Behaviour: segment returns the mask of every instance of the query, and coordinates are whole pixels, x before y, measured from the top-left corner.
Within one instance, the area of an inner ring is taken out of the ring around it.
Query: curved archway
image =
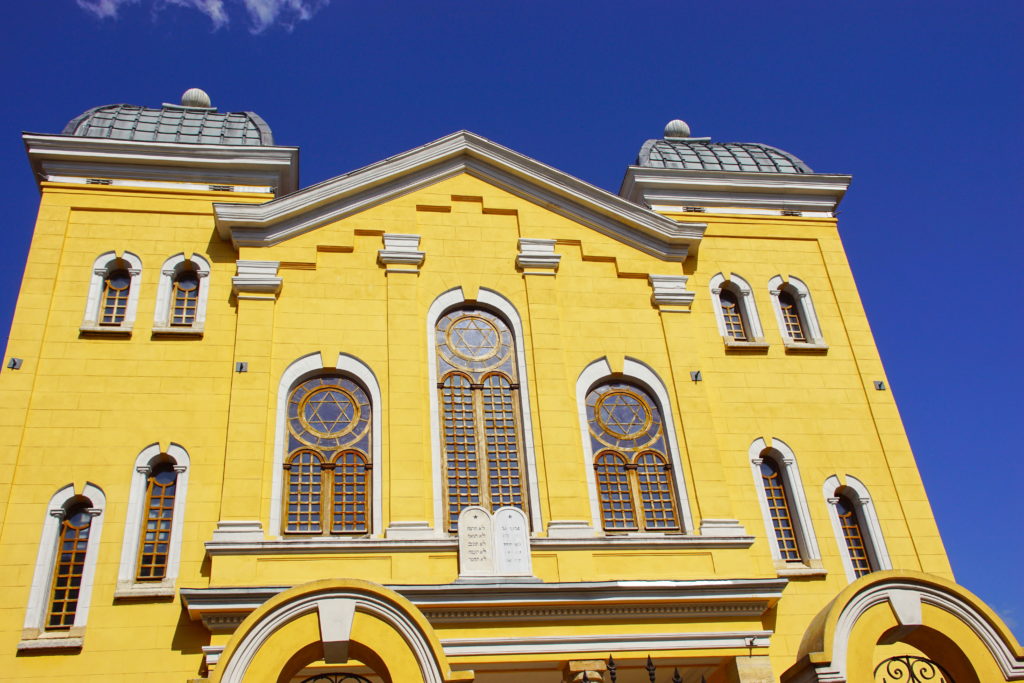
[[[871,573],[851,583],[813,619],[802,640],[796,663],[781,676],[783,683],[791,681],[870,681],[879,662],[903,649],[922,655],[944,668],[957,683],[977,681],[1008,681],[1024,679],[1024,650],[998,616],[980,600],[964,588],[946,579],[918,572],[892,570]]]
[[[439,641],[426,619],[414,605],[396,592],[367,581],[343,579],[329,579],[309,583],[282,592],[249,615],[238,628],[226,647],[212,679],[213,683],[241,683],[245,681],[287,681],[305,666],[320,659],[333,663],[344,663],[350,659],[357,659],[371,668],[387,683],[449,683],[472,681],[475,675],[470,671],[452,672]]]

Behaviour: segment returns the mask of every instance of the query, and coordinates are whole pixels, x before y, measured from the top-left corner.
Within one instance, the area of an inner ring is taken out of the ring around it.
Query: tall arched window
[[[727,279],[721,272],[712,277],[709,283],[714,311],[720,332],[727,347],[750,349],[762,349],[767,347],[763,336],[763,332],[752,290],[747,282],[741,277],[732,272]]]
[[[785,561],[797,561],[801,559],[793,518],[791,511],[792,507],[780,469],[771,457],[764,457],[759,467],[763,488],[781,559]]]
[[[135,580],[142,582],[160,581],[166,576],[170,552],[174,508],[177,486],[177,473],[172,462],[164,461],[153,467],[147,479],[146,501],[142,535],[139,545]]]
[[[465,507],[479,505],[493,510],[507,505],[527,511],[527,498],[523,483],[523,451],[520,434],[519,383],[514,338],[509,326],[501,317],[484,308],[458,308],[440,316],[435,326],[435,347],[437,351],[439,404],[441,413],[441,434],[445,488],[446,529],[455,532],[459,515]]]
[[[161,267],[160,282],[154,316],[154,332],[162,334],[192,334],[197,336],[203,332],[208,292],[210,266],[208,261],[197,253],[186,259],[183,252],[169,258]]]
[[[856,578],[860,577],[875,570],[868,552],[866,538],[856,505],[845,495],[839,495],[835,504],[848,556]]]
[[[142,266],[139,257],[129,252],[124,252],[120,257],[112,251],[100,255],[94,263],[84,318],[81,328],[83,332],[122,333],[130,332],[135,319],[139,294],[141,270]]]
[[[758,438],[752,442],[749,451],[754,479],[765,523],[765,527],[770,550],[780,575],[804,575],[824,572],[820,562],[820,553],[814,533],[806,498],[795,456],[787,444],[778,438]]]
[[[808,287],[798,278],[791,276],[785,282],[781,276],[777,275],[769,279],[769,290],[780,332],[786,347],[795,350],[827,350]]]
[[[45,622],[46,630],[69,630],[74,624],[85,568],[86,555],[88,548],[92,516],[90,512],[91,502],[83,498],[73,502],[65,508],[59,534],[57,559],[55,563],[48,610]]]
[[[606,382],[592,389],[586,397],[586,410],[602,523],[604,530],[613,532],[640,531],[660,532],[680,530],[674,479],[662,416],[655,402],[642,388],[622,382]]]
[[[363,535],[371,532],[371,441],[372,407],[366,391],[360,384],[345,376],[323,375],[302,381],[290,393],[287,406],[288,454],[283,463],[285,488],[282,531],[287,534],[340,535]]]
[[[847,475],[845,485],[841,484],[838,477],[834,475],[825,480],[824,491],[830,510],[830,515],[840,554],[848,579],[852,581],[871,572],[892,569],[891,563],[879,521],[872,501],[864,484],[853,476]]]

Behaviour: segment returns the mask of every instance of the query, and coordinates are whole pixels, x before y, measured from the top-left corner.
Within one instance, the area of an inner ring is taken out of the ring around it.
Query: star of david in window
[[[449,346],[456,354],[468,360],[483,360],[496,354],[499,348],[500,342],[499,332],[492,323],[478,316],[465,316],[452,323],[448,330]]]
[[[598,406],[598,419],[603,428],[613,434],[623,437],[632,437],[644,431],[649,424],[650,416],[646,407],[637,397],[627,393],[614,392],[608,394],[601,399]]]
[[[358,419],[359,411],[357,403],[349,393],[337,387],[327,386],[316,390],[310,393],[303,402],[301,410],[302,419],[308,429],[315,433],[326,436],[336,436],[345,433],[353,428]]]

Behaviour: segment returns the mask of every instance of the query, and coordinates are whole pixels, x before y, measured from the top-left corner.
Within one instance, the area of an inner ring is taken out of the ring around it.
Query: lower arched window
[[[833,475],[826,480],[824,490],[830,509],[830,515],[840,554],[848,579],[852,581],[874,571],[888,570],[892,568],[879,521],[871,498],[865,485],[853,476],[846,475],[845,484],[841,484],[837,476]]]
[[[595,454],[593,464],[603,529],[612,532],[645,531],[651,532],[680,531],[680,526],[675,485],[662,416],[653,399],[640,387],[620,382],[607,382],[592,389],[586,397],[586,409],[592,450]]]
[[[338,376],[319,376],[302,382],[292,390],[288,402],[289,456],[284,460],[285,492],[283,504],[284,532],[288,534],[337,535],[361,535],[370,533],[371,471],[370,448],[372,409],[365,390],[350,378]]]
[[[53,579],[45,625],[46,630],[68,630],[74,625],[85,569],[92,518],[90,501],[83,499],[73,503],[65,509],[61,523],[58,544],[57,559],[54,565]]]
[[[875,570],[868,549],[864,528],[857,510],[857,506],[846,495],[838,495],[836,502],[836,510],[850,563],[857,578]]]

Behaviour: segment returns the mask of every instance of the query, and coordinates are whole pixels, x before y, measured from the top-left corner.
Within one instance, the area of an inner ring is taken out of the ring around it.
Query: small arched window
[[[334,535],[365,535],[371,532],[371,442],[372,406],[363,387],[348,377],[328,375],[305,380],[293,389],[288,400],[287,414],[289,455],[284,460],[283,532],[287,534]]]
[[[602,525],[607,532],[643,531],[659,532],[680,530],[676,490],[662,416],[655,402],[642,388],[622,382],[605,382],[592,389],[586,396],[586,410]]]
[[[781,559],[785,561],[799,561],[801,558],[794,525],[789,496],[778,465],[770,458],[763,458],[759,467],[764,491],[778,546]]]
[[[130,332],[135,319],[139,294],[141,273],[141,261],[139,257],[129,252],[125,252],[119,257],[113,252],[108,252],[99,256],[94,263],[84,318],[81,328],[83,332],[121,333]]]
[[[197,335],[203,332],[208,294],[210,266],[207,260],[198,254],[193,254],[187,260],[182,252],[166,260],[161,269],[161,280],[155,309],[154,332],[161,334],[190,334]]]
[[[753,298],[753,293],[748,283],[742,278],[734,273],[727,278],[723,274],[719,273],[712,277],[709,284],[718,327],[727,347],[750,348],[764,348],[768,345],[764,341],[762,328]]]
[[[858,578],[875,570],[868,552],[866,538],[856,505],[845,495],[839,495],[835,504],[843,535],[848,556],[855,575]]]
[[[772,556],[780,573],[789,575],[822,572],[819,549],[813,531],[806,499],[795,456],[789,446],[780,439],[773,437],[770,441],[759,437],[750,446],[751,463]]]
[[[518,507],[528,513],[523,481],[524,475],[518,372],[514,338],[508,324],[499,316],[483,308],[458,308],[441,316],[435,326],[435,347],[437,351],[439,404],[441,413],[441,436],[444,458],[446,529],[456,532],[459,514],[467,507],[479,505],[491,510],[506,506]]]
[[[827,349],[808,288],[800,279],[790,276],[787,282],[778,275],[769,279],[769,292],[771,296],[780,333],[787,348],[794,349]]]
[[[834,531],[848,579],[852,581],[874,571],[886,570],[892,568],[879,522],[873,504],[865,486],[854,477],[846,475],[846,485],[840,485],[838,477],[832,476],[826,480],[825,489]]]
[[[145,514],[136,567],[136,580],[142,582],[162,581],[167,573],[172,538],[172,528],[178,475],[172,462],[164,461],[154,466],[147,479]]]

